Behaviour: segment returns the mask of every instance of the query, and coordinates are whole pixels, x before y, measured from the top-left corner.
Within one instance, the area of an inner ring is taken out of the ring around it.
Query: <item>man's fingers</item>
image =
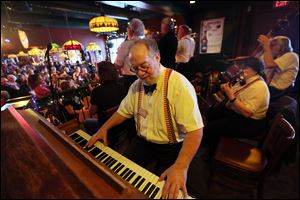
[[[182,188],[182,192],[183,192],[184,199],[186,199],[188,196],[187,190],[185,184],[184,184]]]
[[[179,186],[178,188],[177,184],[172,184],[169,191],[169,198],[172,199],[177,199],[179,191]]]
[[[162,193],[162,198],[164,199],[168,198],[168,196],[170,184],[166,181],[163,188]]]

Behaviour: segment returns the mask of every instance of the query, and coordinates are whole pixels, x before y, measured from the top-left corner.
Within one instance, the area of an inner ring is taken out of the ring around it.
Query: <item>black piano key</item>
[[[84,140],[84,138],[80,136],[81,137],[76,138],[74,141],[77,143],[81,141],[83,138]]]
[[[136,173],[134,172],[125,180],[129,182],[133,177]]]
[[[149,189],[146,194],[148,196],[151,194],[155,187],[155,185],[151,184],[150,188]]]
[[[132,184],[134,187],[139,180],[140,180],[141,176],[139,175],[132,183]]]
[[[118,173],[121,169],[122,171],[122,169],[125,165],[122,164],[115,172]]]
[[[80,136],[80,134],[79,136],[76,132],[72,134],[69,136],[72,140],[74,140]]]
[[[129,169],[130,168],[126,168],[120,175],[122,177],[126,174]]]
[[[85,150],[89,152],[91,151],[89,150],[93,150],[92,149],[97,147],[92,146],[90,147],[88,148],[89,147],[84,147]]]
[[[139,188],[145,180],[145,178],[142,178],[138,184],[137,184],[136,188]]]
[[[128,176],[132,173],[132,170],[130,170],[124,175],[123,179],[126,180]]]
[[[98,154],[102,152],[103,151],[99,149],[95,147],[95,148],[90,151],[90,152],[94,157],[98,155]]]
[[[102,162],[106,165],[107,165],[107,164],[112,158],[113,157],[109,156]]]
[[[114,158],[110,157],[110,158],[106,163],[107,166],[110,167],[110,165],[114,160]]]
[[[108,165],[109,169],[110,168],[118,161],[114,159],[113,159]]]
[[[144,188],[143,188],[142,192],[145,193],[151,184],[151,182],[148,182]]]
[[[101,158],[97,158],[102,162],[104,161],[104,159],[109,155],[105,153]]]
[[[152,199],[156,196],[160,189],[160,188],[157,187],[153,190],[155,191],[151,194],[150,198]]]
[[[83,141],[82,139],[82,141],[78,143],[81,147],[84,147],[87,143],[88,141],[84,139]]]
[[[117,168],[121,165],[121,163],[117,163],[113,168],[112,170],[114,171],[118,169]]]
[[[98,154],[97,158],[99,159],[103,157],[105,154],[105,152],[103,150],[102,153]]]

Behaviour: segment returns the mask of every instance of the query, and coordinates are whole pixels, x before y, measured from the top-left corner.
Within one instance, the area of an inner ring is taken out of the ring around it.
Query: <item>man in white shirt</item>
[[[275,100],[284,95],[288,94],[294,85],[298,73],[299,67],[299,58],[297,54],[293,52],[293,48],[292,48],[290,39],[285,36],[277,36],[271,39],[264,35],[260,35],[258,40],[261,44],[263,48],[263,60],[265,64],[265,73],[267,77],[267,83],[268,83],[271,96],[271,101]]]
[[[133,45],[134,41],[135,40],[144,38],[144,29],[145,29],[144,25],[142,21],[136,18],[133,18],[128,24],[127,30],[128,40],[120,44],[115,62],[114,63],[117,68],[121,68],[121,75],[122,73],[125,88],[128,90],[130,86],[137,78],[136,74],[130,71],[130,67],[129,58],[128,56],[130,47]]]
[[[200,144],[202,137],[203,121],[198,107],[196,94],[194,89],[190,82],[181,74],[164,67],[160,63],[160,56],[158,47],[156,43],[153,39],[144,39],[136,41],[130,50],[129,56],[131,64],[131,70],[136,73],[139,79],[132,84],[127,95],[122,101],[118,110],[97,132],[88,142],[87,147],[91,147],[96,141],[102,139],[107,145],[107,130],[129,118],[134,118],[136,123],[137,135],[123,155],[144,167],[153,160],[157,161],[155,173],[160,176],[160,180],[166,180],[162,194],[162,198],[177,198],[180,189],[186,197],[187,193],[186,184],[187,173],[189,165],[195,154]]]
[[[177,51],[175,56],[176,62],[176,70],[181,73],[185,76],[190,80],[191,78],[192,68],[193,66],[189,62],[192,58],[194,55],[195,45],[195,41],[190,35],[192,31],[191,28],[186,25],[180,25],[178,30],[178,34],[177,35],[179,40],[178,43]]]

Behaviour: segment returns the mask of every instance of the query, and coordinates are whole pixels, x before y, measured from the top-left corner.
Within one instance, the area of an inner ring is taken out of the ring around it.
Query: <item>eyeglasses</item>
[[[132,64],[130,67],[130,71],[134,73],[137,73],[138,71],[139,70],[143,72],[147,72],[147,71],[151,66],[151,64],[147,62],[145,62],[142,64],[133,66]]]

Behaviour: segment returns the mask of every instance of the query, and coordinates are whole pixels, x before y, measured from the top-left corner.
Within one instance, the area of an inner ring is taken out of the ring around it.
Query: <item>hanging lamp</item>
[[[86,48],[87,51],[95,51],[100,50],[100,46],[96,44],[93,42],[91,42],[91,44],[90,42]]]
[[[67,50],[80,50],[82,49],[81,45],[82,47],[81,43],[75,40],[70,40],[66,42],[63,44],[64,49]]]
[[[111,32],[119,30],[118,25],[118,21],[115,19],[105,16],[100,16],[93,18],[89,21],[89,25],[90,31],[95,32]]]

